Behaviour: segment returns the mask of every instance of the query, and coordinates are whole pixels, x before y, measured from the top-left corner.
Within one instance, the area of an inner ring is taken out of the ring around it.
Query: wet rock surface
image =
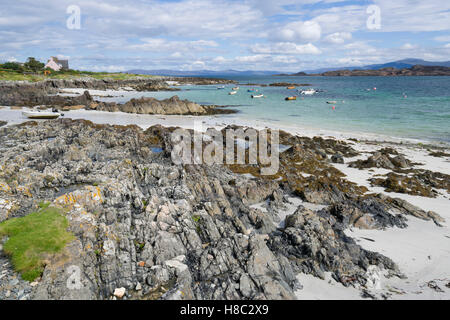
[[[367,195],[364,188],[345,180],[342,173],[330,166],[330,156],[340,152],[344,157],[358,154],[349,144],[331,139],[296,137],[283,132],[280,142],[291,147],[280,155],[280,170],[275,176],[261,176],[258,166],[174,165],[169,156],[173,146],[169,134],[176,128],[152,127],[145,131],[135,126],[98,125],[84,120],[61,119],[56,121],[34,122],[0,128],[0,221],[29,214],[41,201],[50,201],[52,206],[63,207],[75,239],[60,253],[48,259],[43,274],[28,294],[30,299],[113,299],[196,299],[295,299],[294,291],[302,288],[295,275],[302,271],[322,278],[325,272],[331,272],[334,278],[345,285],[366,285],[368,266],[376,265],[389,271],[391,275],[401,275],[393,260],[380,254],[364,250],[342,231],[349,226],[368,228],[406,227],[408,215],[439,222],[440,217],[432,212],[425,212],[401,200],[379,195]],[[327,205],[324,209],[313,211],[300,206],[286,220],[283,227],[279,215],[289,204],[288,197],[296,195],[309,202]],[[0,297],[27,287],[17,283],[9,290],[10,275],[20,277],[9,269],[0,281]],[[264,210],[253,206],[262,203]]]
[[[109,89],[113,90],[117,90],[123,87],[129,87],[137,90],[144,85],[147,92],[148,91],[171,90],[165,82],[161,80],[137,79],[139,80],[98,80],[90,79],[88,80],[50,80],[33,83],[25,82],[0,82],[0,105],[13,106],[57,105],[57,106],[84,104],[93,99],[86,97],[87,101],[80,97],[65,97],[56,95],[61,89],[68,88],[77,88],[88,89],[105,90]]]
[[[178,91],[179,89],[169,86],[167,81],[175,81],[180,84],[186,83],[197,84],[208,84],[233,83],[233,81],[217,79],[187,78],[164,78],[150,79],[113,80],[96,80],[92,79],[84,80],[49,80],[35,83],[21,82],[0,82],[0,105],[9,106],[27,107],[42,106],[49,108],[56,107],[63,110],[74,110],[82,108],[106,111],[121,111],[130,113],[151,114],[181,114],[188,115],[234,113],[234,110],[228,110],[211,106],[201,106],[192,102],[179,100],[177,96],[161,101],[151,98],[133,99],[125,104],[107,103],[96,102],[87,90],[82,94],[77,96],[71,96],[57,95],[65,88],[74,88],[104,90],[120,90],[151,91]]]
[[[438,189],[450,191],[450,175],[447,174],[413,167],[420,164],[411,161],[400,154],[395,149],[389,148],[384,148],[375,152],[365,160],[358,160],[350,163],[349,166],[353,168],[363,169],[380,168],[391,170],[389,173],[382,175],[374,175],[370,180],[371,185],[383,187],[388,192],[403,193],[417,196],[430,197],[434,198],[439,195]],[[435,156],[446,155],[441,151],[430,152],[430,156]]]
[[[350,167],[355,168],[361,169],[374,168],[381,168],[394,170],[395,169],[402,169],[410,167],[413,163],[402,155],[399,155],[394,149],[388,148],[384,148],[374,153],[365,160],[358,160],[354,162],[350,163]]]
[[[386,175],[379,177],[375,177],[370,180],[372,185],[384,187],[387,192],[405,193],[407,194],[433,198],[439,195],[438,189],[447,190],[445,191],[450,192],[450,175],[438,172],[434,172],[429,170],[417,169],[412,169],[395,172],[391,172]]]
[[[209,106],[203,106],[187,100],[180,100],[178,96],[174,96],[164,100],[158,100],[154,98],[149,98],[143,97],[139,99],[132,99],[128,102],[124,104],[110,103],[91,103],[88,107],[88,109],[94,109],[100,111],[133,113],[138,114],[150,114],[173,115],[207,115],[219,113],[234,113],[234,110],[225,110],[220,108]]]

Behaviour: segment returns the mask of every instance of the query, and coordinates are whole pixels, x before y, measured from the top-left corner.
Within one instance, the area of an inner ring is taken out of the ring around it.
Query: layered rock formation
[[[108,103],[91,103],[88,107],[88,109],[94,109],[100,111],[116,112],[120,111],[121,112],[143,114],[179,115],[208,115],[218,113],[234,113],[233,110],[229,110],[218,108],[211,106],[203,106],[187,100],[180,100],[178,96],[174,96],[164,100],[159,100],[154,98],[144,97],[137,99],[132,99],[128,102],[124,104]]]
[[[120,111],[129,113],[148,114],[177,115],[207,115],[216,114],[235,113],[235,111],[215,107],[217,106],[204,106],[185,100],[181,100],[176,96],[162,101],[152,98],[147,98],[133,99],[125,104],[109,103],[95,101],[88,91],[78,96],[66,96],[58,95],[59,91],[64,88],[77,88],[103,90],[110,89],[116,90],[125,87],[140,91],[169,91],[178,90],[168,86],[165,80],[133,79],[135,80],[90,80],[50,80],[36,83],[18,82],[0,82],[0,105],[20,107],[24,106],[28,107],[41,106],[41,108],[56,108],[65,111],[83,109],[105,111]],[[182,83],[186,81],[205,83],[214,83],[229,80],[211,79],[198,79],[190,78],[189,80],[185,79],[178,79]]]
[[[175,128],[152,127],[145,131],[135,126],[120,126],[98,125],[82,120],[61,119],[56,121],[34,122],[0,128],[0,221],[29,214],[41,201],[50,201],[52,206],[63,208],[75,238],[62,253],[47,257],[44,271],[38,282],[26,288],[25,299],[109,299],[118,291],[125,299],[293,299],[301,286],[295,275],[301,272],[323,277],[325,272],[331,272],[334,278],[345,285],[366,286],[367,268],[372,265],[385,269],[393,276],[402,276],[394,262],[383,255],[365,250],[342,231],[349,226],[365,228],[407,227],[407,215],[438,221],[441,217],[431,212],[425,212],[401,200],[378,195],[365,195],[363,188],[346,181],[341,173],[330,168],[329,156],[339,152],[344,156],[353,156],[356,152],[347,143],[318,138],[297,137],[282,133],[280,142],[293,147],[281,154],[279,173],[273,176],[260,176],[258,166],[190,165],[174,165],[170,157],[173,146],[169,135]],[[297,195],[309,202],[326,205],[322,210],[309,210],[300,205],[283,221],[280,217],[291,205],[289,198]],[[5,288],[0,278],[0,298],[6,298]],[[79,279],[73,279],[73,270],[78,270]],[[67,285],[72,280],[80,282],[75,286]],[[302,176],[306,172],[312,172],[311,177]]]

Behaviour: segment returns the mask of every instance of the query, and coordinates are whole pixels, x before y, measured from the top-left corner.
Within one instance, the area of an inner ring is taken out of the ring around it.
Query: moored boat
[[[239,87],[235,87],[231,89],[234,91],[236,91],[240,89]]]
[[[291,97],[286,97],[285,100],[288,101],[292,100],[296,100],[298,98],[295,96],[289,96]]]
[[[265,96],[262,94],[258,94],[260,95],[253,95],[250,97],[255,98],[261,98]]]
[[[229,95],[233,95],[237,94],[237,91],[233,91],[229,92]]]
[[[297,88],[294,86],[288,86],[287,89],[290,90]]]
[[[60,113],[54,112],[33,111],[24,111],[23,110],[22,115],[30,119],[56,119],[60,117],[61,115]]]
[[[299,92],[303,95],[312,95],[316,93],[317,91],[314,89],[306,89],[308,90],[303,90]]]

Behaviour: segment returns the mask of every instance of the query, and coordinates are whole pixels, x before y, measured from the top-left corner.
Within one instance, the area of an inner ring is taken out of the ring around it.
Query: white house
[[[61,60],[55,57],[51,57],[45,66],[45,68],[49,68],[55,71],[60,71],[61,69],[65,70],[69,69],[68,60]]]

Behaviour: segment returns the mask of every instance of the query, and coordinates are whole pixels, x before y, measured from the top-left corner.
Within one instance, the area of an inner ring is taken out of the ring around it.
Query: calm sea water
[[[182,91],[174,93],[183,99],[187,99],[203,104],[230,105],[240,112],[238,117],[278,122],[279,124],[295,125],[313,128],[382,134],[390,136],[442,141],[450,142],[450,77],[286,77],[264,76],[266,77],[231,78],[240,82],[240,91],[235,95],[227,95],[234,85],[227,85],[225,90],[219,90],[214,86],[182,86]],[[323,91],[311,96],[298,96],[296,101],[284,101],[284,97],[297,94],[295,90],[288,90],[284,87],[254,87],[267,97],[262,99],[252,99],[248,89],[253,87],[243,86],[247,83],[268,84],[274,82],[290,82],[311,84],[310,88],[319,89]],[[135,96],[152,96],[160,99],[172,96],[174,92],[130,93],[115,101],[124,102]],[[327,101],[336,101],[335,105],[327,104]]]

